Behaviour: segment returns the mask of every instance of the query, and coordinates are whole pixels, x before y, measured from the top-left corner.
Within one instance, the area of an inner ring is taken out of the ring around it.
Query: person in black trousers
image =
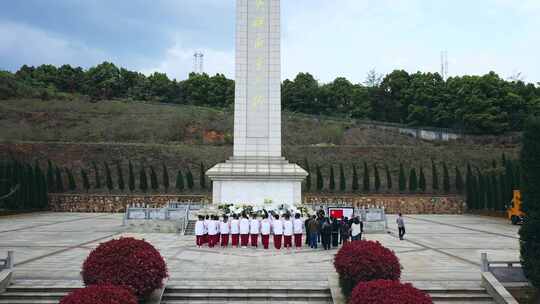
[[[332,224],[332,246],[334,247],[338,247],[339,243],[339,237],[340,225],[340,221],[337,219],[333,219]]]
[[[343,244],[349,241],[350,233],[350,227],[348,223],[349,222],[347,217],[346,216],[342,222],[341,220],[340,231],[340,244]]]
[[[321,236],[322,242],[325,250],[329,250],[331,247],[332,227],[331,222],[330,224],[329,218],[325,218],[323,224],[322,223]]]

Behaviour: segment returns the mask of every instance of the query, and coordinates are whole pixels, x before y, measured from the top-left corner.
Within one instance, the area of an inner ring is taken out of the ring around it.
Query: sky
[[[442,50],[448,53],[449,75],[484,74],[494,70],[505,79],[517,75],[526,82],[540,82],[540,0],[282,0],[282,79],[293,78],[298,72],[309,72],[322,82],[328,82],[338,77],[346,77],[356,83],[363,82],[371,69],[384,75],[398,68],[410,72],[440,72]],[[193,68],[193,53],[200,50],[205,55],[204,70],[210,74],[221,73],[234,78],[234,44],[235,0],[0,0],[0,70],[16,71],[21,65],[70,64],[86,68],[106,61],[147,74],[158,71],[167,73],[171,78],[184,79]]]

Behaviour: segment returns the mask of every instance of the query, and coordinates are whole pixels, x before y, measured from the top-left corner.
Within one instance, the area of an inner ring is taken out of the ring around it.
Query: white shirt
[[[218,233],[218,226],[217,221],[212,220],[208,222],[208,234],[211,235],[217,235]]]
[[[304,223],[303,222],[301,219],[294,219],[293,222],[294,230],[294,234],[302,234],[303,232]]]
[[[244,218],[243,218],[240,220],[239,227],[240,234],[249,234],[250,230],[250,223],[248,219]]]
[[[229,234],[230,230],[230,227],[228,222],[224,222],[222,220],[219,224],[219,229],[221,234]]]
[[[230,224],[230,230],[231,234],[239,234],[239,220],[237,219],[233,219]]]
[[[283,233],[283,222],[279,219],[277,220],[273,220],[272,223],[273,234],[276,235],[282,235]]]
[[[270,234],[270,230],[271,226],[270,221],[267,219],[263,219],[261,222],[261,234],[264,235],[268,235]]]
[[[259,234],[260,232],[260,224],[259,220],[255,219],[252,219],[250,222],[250,234]]]
[[[208,223],[211,221],[206,219],[204,220],[204,224],[205,234],[209,233],[208,232]]]
[[[361,232],[361,226],[362,225],[358,224],[353,223],[351,226],[351,236],[356,236],[360,234]]]
[[[205,234],[205,230],[204,223],[203,221],[197,220],[195,226],[195,235],[197,236],[201,236]]]
[[[291,236],[293,233],[293,222],[290,220],[285,220],[283,223],[283,234],[286,236]]]

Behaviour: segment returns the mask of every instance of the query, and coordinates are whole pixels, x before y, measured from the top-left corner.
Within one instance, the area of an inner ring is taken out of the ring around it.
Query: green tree
[[[404,192],[406,190],[407,180],[405,175],[405,171],[402,163],[400,163],[399,174],[399,190],[400,192]]]
[[[379,189],[380,191],[381,181],[378,168],[376,162],[374,165],[374,183],[375,189],[378,193]]]
[[[176,190],[179,192],[183,192],[185,187],[184,186],[184,180],[183,175],[181,170],[178,170],[176,178]]]
[[[124,192],[125,188],[124,174],[123,173],[122,165],[121,161],[117,161],[116,164],[117,171],[117,175],[118,189],[123,192]]]
[[[409,182],[409,191],[412,192],[416,192],[418,189],[418,180],[416,170],[413,166],[410,171]]]
[[[92,162],[94,170],[95,183],[94,188],[97,189],[101,189],[102,185],[101,186],[101,181],[99,171],[99,169],[96,162],[94,161]]]
[[[63,193],[65,188],[61,170],[59,167],[56,167],[55,174],[56,193]]]
[[[478,201],[477,201],[479,210],[480,209],[487,209],[486,192],[487,191],[486,187],[485,178],[481,171],[477,168],[478,184]]]
[[[352,188],[353,192],[357,192],[359,189],[359,185],[358,174],[357,169],[355,164],[352,164],[353,177],[352,182]]]
[[[190,169],[188,167],[186,170],[186,178],[187,186],[190,191],[193,191],[194,187],[194,182],[193,175]]]
[[[459,168],[456,165],[455,170],[455,184],[457,192],[461,194],[465,190],[464,187],[464,182],[463,177]]]
[[[68,187],[70,191],[75,191],[77,188],[76,182],[71,170],[68,168],[65,169],[68,177]]]
[[[390,190],[392,189],[393,185],[391,172],[387,164],[385,165],[386,175],[386,181],[387,189]]]
[[[466,202],[467,206],[470,210],[474,210],[476,209],[475,192],[475,182],[476,178],[474,176],[472,172],[471,165],[467,163],[466,182]]]
[[[106,186],[109,192],[113,190],[114,189],[114,185],[113,183],[111,171],[109,166],[107,162],[104,162],[104,165],[106,177]]]
[[[136,187],[135,182],[135,176],[132,163],[129,160],[128,165],[128,172],[129,176],[128,185],[129,190],[133,193]]]
[[[540,169],[540,117],[535,117],[529,119],[526,123],[522,141],[521,157],[522,177],[522,209],[525,213],[527,217],[519,232],[520,236],[520,245],[521,259],[524,272],[528,279],[536,288],[540,288],[540,261],[538,258],[540,254]]]
[[[343,164],[340,164],[339,168],[340,170],[340,191],[342,191],[342,192],[346,191],[346,181],[344,169]]]
[[[364,192],[369,192],[370,190],[370,178],[369,169],[366,161],[364,161],[364,166],[363,183],[363,188]]]
[[[206,189],[206,183],[205,168],[204,163],[201,162],[200,165],[200,174],[199,172],[200,185],[201,189]]]
[[[154,166],[150,166],[150,183],[151,189],[155,192],[157,192],[159,188],[159,184],[158,180],[157,175],[153,167]]]
[[[316,177],[317,189],[319,192],[323,190],[324,186],[324,179],[322,173],[321,167],[318,165],[317,164],[316,171]]]
[[[141,163],[141,167],[139,175],[139,188],[141,191],[146,193],[148,189],[148,182],[147,178],[146,171],[143,165]]]
[[[90,188],[90,184],[89,180],[88,175],[84,168],[81,168],[81,178],[83,183],[83,187],[86,192],[88,193]]]
[[[330,191],[334,191],[336,187],[335,180],[334,170],[333,165],[330,165],[329,180],[329,189]]]
[[[305,184],[306,191],[311,191],[311,173],[309,163],[307,158],[304,159],[305,168],[304,168],[308,174],[306,177]]]
[[[418,188],[423,192],[425,192],[427,188],[425,175],[423,169],[423,167],[420,167],[420,171],[418,181]]]
[[[52,192],[54,192],[57,188],[55,184],[55,178],[54,167],[51,161],[49,160],[48,159],[47,178],[47,183],[48,189]]]
[[[163,162],[162,167],[162,174],[163,184],[166,194],[168,191],[170,186],[169,175],[168,170],[165,164]]]
[[[445,161],[444,163],[443,161],[443,187],[446,194],[450,193],[450,187],[451,189],[450,181],[450,177],[448,168]]]
[[[433,159],[432,162],[432,188],[434,192],[437,192],[439,189],[439,179],[437,167]]]

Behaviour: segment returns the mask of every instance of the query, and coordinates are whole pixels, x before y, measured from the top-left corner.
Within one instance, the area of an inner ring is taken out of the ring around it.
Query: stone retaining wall
[[[304,195],[304,203],[318,206],[322,205],[363,207],[376,206],[385,207],[387,213],[422,214],[461,214],[467,211],[463,196],[413,195],[331,195]],[[211,197],[200,195],[102,195],[77,194],[49,194],[50,210],[61,212],[124,212],[127,205],[139,204],[154,207],[161,207],[166,205],[168,201],[189,202],[207,204],[211,203]]]
[[[466,206],[464,198],[459,196],[414,195],[403,195],[399,196],[393,195],[368,195],[364,196],[358,195],[309,195],[304,197],[305,204],[322,205],[343,206],[362,207],[377,206],[384,207],[389,214],[395,214],[400,212],[404,214],[463,214],[466,210]]]
[[[210,198],[206,196],[190,195],[106,195],[78,194],[49,194],[49,202],[50,210],[60,212],[108,212],[113,213],[120,212],[124,212],[126,206],[136,204],[147,205],[151,207],[161,207],[166,205],[169,201],[190,202],[206,204],[210,202]]]

